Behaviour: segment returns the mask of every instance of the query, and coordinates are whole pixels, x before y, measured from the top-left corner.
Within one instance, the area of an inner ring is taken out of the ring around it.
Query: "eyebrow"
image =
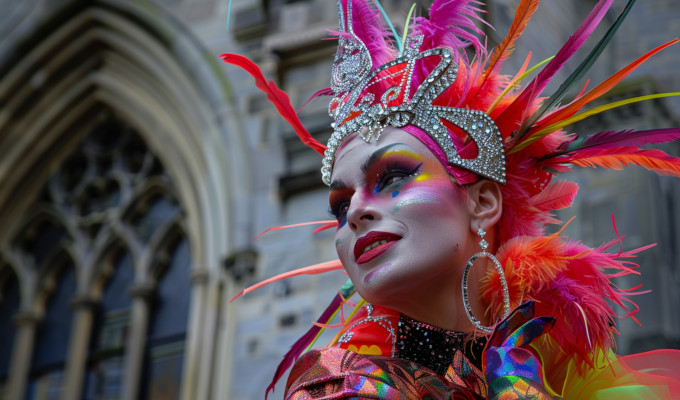
[[[367,161],[362,163],[361,167],[361,171],[365,173],[390,149],[395,146],[400,145],[405,145],[402,143],[393,143],[385,146],[377,150],[371,155]]]
[[[343,181],[339,180],[334,180],[329,186],[330,191],[346,189],[348,187]]]
[[[385,146],[377,150],[371,155],[367,161],[363,162],[360,168],[364,174],[370,168],[387,152],[392,148],[400,145],[404,146],[408,148],[407,144],[401,143],[393,143]],[[349,186],[341,180],[334,180],[329,186],[330,191],[341,190],[348,188]]]

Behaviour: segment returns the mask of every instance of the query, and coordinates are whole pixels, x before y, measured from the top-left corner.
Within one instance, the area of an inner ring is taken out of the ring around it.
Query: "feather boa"
[[[612,335],[615,331],[615,319],[617,315],[610,304],[614,304],[624,310],[625,315],[633,318],[638,308],[628,297],[632,292],[616,287],[611,281],[612,277],[638,273],[635,269],[639,266],[629,260],[639,252],[654,245],[625,252],[611,253],[604,252],[620,240],[613,241],[594,250],[576,241],[568,241],[558,233],[547,236],[532,237],[524,236],[514,238],[503,245],[496,255],[503,265],[513,308],[530,299],[535,302],[536,314],[557,317],[556,326],[549,334],[561,350],[557,352],[564,358],[574,357],[580,366],[592,364],[591,356],[598,351],[608,351],[613,345]],[[482,297],[491,315],[502,315],[503,300],[502,289],[498,275],[494,271],[488,273],[482,283]]]

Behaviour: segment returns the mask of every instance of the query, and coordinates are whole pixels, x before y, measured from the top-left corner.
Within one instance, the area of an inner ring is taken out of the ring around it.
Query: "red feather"
[[[319,274],[335,270],[342,270],[343,266],[339,260],[331,260],[333,261],[324,262],[310,266],[282,273],[253,285],[245,289],[240,292],[229,301],[232,302],[239,297],[245,294],[253,291],[268,284],[295,276],[304,275],[310,275]]]
[[[283,90],[279,89],[273,81],[267,81],[259,67],[246,57],[236,54],[225,53],[220,56],[224,62],[235,65],[240,67],[252,76],[255,80],[256,86],[262,91],[266,93],[268,99],[276,108],[279,113],[292,127],[302,142],[319,153],[323,155],[326,147],[311,136],[311,135],[304,127],[299,119],[295,110],[291,105],[289,97]]]
[[[576,183],[568,181],[559,181],[550,184],[542,191],[530,199],[530,205],[542,212],[566,208],[571,206],[578,190],[578,186]]]

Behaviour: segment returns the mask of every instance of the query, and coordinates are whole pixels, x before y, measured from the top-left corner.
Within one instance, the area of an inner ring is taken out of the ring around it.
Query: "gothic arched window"
[[[56,167],[21,224],[8,251],[8,260],[19,273],[34,280],[33,297],[26,303],[37,315],[36,333],[26,396],[28,400],[56,399],[64,395],[65,376],[69,373],[69,382],[82,382],[81,399],[116,399],[124,397],[125,390],[140,391],[156,397],[169,393],[178,396],[181,377],[189,310],[191,257],[183,223],[184,217],[171,181],[160,161],[132,128],[111,114],[102,114],[74,150]],[[11,320],[18,308],[18,283],[9,279],[7,295],[0,299],[0,321]],[[155,382],[131,383],[125,377],[131,364],[141,374],[144,370],[152,377],[173,376],[173,392],[167,392]],[[0,354],[0,391],[10,361]],[[12,338],[13,330],[0,326],[0,338]],[[83,361],[79,362],[66,361],[70,356]]]

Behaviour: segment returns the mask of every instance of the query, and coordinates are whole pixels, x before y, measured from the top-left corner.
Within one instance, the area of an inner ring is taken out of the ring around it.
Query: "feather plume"
[[[511,239],[498,250],[497,256],[505,268],[505,273],[511,296],[511,302],[516,305],[528,300],[534,300],[537,314],[557,317],[556,326],[549,334],[561,348],[566,359],[575,356],[580,365],[591,363],[592,349],[608,349],[611,345],[612,328],[611,323],[616,315],[608,301],[622,308],[627,316],[633,316],[637,308],[628,296],[638,289],[621,290],[610,282],[611,275],[604,271],[614,271],[618,275],[628,274],[638,265],[626,260],[645,248],[612,254],[603,252],[602,248],[592,249],[577,242],[565,241],[558,233],[545,237],[519,237]],[[492,315],[501,315],[503,304],[499,279],[495,272],[490,272],[482,282],[482,297],[487,304]],[[634,305],[628,308],[626,304]]]
[[[301,268],[283,273],[260,282],[245,289],[240,292],[229,301],[232,302],[239,297],[268,284],[295,276],[304,275],[310,275],[319,274],[335,270],[340,270],[344,268],[339,260],[334,260],[325,262],[306,267]]]
[[[620,170],[630,165],[640,166],[661,175],[669,175],[680,177],[680,158],[673,157],[660,150],[641,150],[636,147],[628,146],[630,147],[618,147],[610,149],[599,149],[582,151],[573,156],[566,159],[566,161],[576,166],[591,167],[601,167],[607,169],[613,169]]]
[[[632,130],[613,131],[608,131],[602,132],[582,138],[578,138],[569,143],[565,142],[558,151],[561,150],[559,154],[579,152],[585,150],[600,150],[630,146],[639,147],[648,144],[659,144],[674,141],[680,139],[680,129],[676,128],[670,128],[668,129],[663,129],[636,131]]]
[[[503,112],[496,121],[501,131],[509,130],[513,130],[513,125],[517,115],[524,115],[523,110],[527,109],[528,105],[538,97],[553,77],[584,43],[588,39],[608,10],[611,7],[613,0],[599,0],[594,8],[575,32],[558,52],[555,57],[538,75],[520,94],[516,100]],[[516,143],[522,137],[519,136],[514,139]]]
[[[563,99],[567,92],[577,81],[581,79],[599,57],[613,37],[634,4],[636,0],[629,0],[626,6],[616,20],[586,58],[582,62],[551,96],[548,100],[544,102],[539,110],[535,113],[528,120],[524,122],[520,131],[519,135],[522,136],[524,131],[530,127],[548,110]]]
[[[474,47],[476,54],[484,54],[484,47],[479,38],[484,33],[476,26],[475,22],[484,22],[477,14],[478,9],[473,6],[478,2],[471,0],[436,0],[432,3],[429,14],[431,19],[420,17],[416,18],[416,23],[413,27],[413,35],[424,34],[424,39],[420,49],[422,51],[439,47],[448,47],[458,54],[466,47],[470,45]]]
[[[224,62],[235,65],[241,68],[251,75],[255,79],[256,87],[267,94],[267,98],[276,108],[279,113],[292,127],[302,142],[323,156],[326,146],[317,141],[304,127],[299,119],[295,110],[291,105],[289,97],[283,90],[279,89],[273,81],[267,81],[259,67],[246,57],[236,54],[225,53],[220,56]]]
[[[337,228],[338,224],[338,222],[336,221],[331,221],[326,224],[316,228],[311,232],[315,234],[324,230],[333,228]]]
[[[317,325],[313,325],[304,335],[293,344],[288,352],[284,356],[282,362],[278,365],[273,378],[266,390],[265,395],[266,400],[269,392],[274,390],[276,384],[287,370],[291,367],[304,351],[313,344],[324,329]],[[323,325],[328,323],[342,306],[346,300],[354,291],[354,287],[349,279],[342,287],[322,314],[317,321],[317,323]]]
[[[529,60],[531,55],[530,51],[529,54],[518,74],[514,77],[503,91],[488,109],[487,113],[491,113],[498,104],[511,90],[536,69],[553,59],[555,57],[551,57],[542,61],[528,70],[524,71]]]
[[[542,212],[566,208],[571,206],[578,190],[578,186],[576,183],[568,181],[559,181],[550,184],[542,191],[531,198],[529,204]]]
[[[596,107],[587,111],[577,114],[569,118],[562,120],[543,128],[532,134],[519,144],[508,151],[508,154],[513,154],[548,136],[552,133],[564,127],[607,110],[633,103],[648,100],[667,97],[679,96],[680,92],[673,92],[671,93],[660,93],[630,98]]]
[[[368,50],[371,56],[373,66],[377,67],[393,60],[398,52],[390,43],[389,38],[390,34],[385,25],[378,8],[371,5],[369,1],[365,0],[351,0],[352,16],[352,29],[355,35],[361,40]],[[347,10],[348,4],[348,0],[342,0],[344,10]]]
[[[256,240],[265,234],[272,231],[287,229],[295,227],[305,226],[312,225],[323,225],[319,229],[324,228],[329,226],[337,226],[337,220],[320,220],[318,221],[313,221],[301,223],[272,227],[267,229],[255,237],[252,241]],[[316,228],[314,232],[316,234]]]
[[[522,0],[516,9],[514,19],[508,31],[507,35],[499,45],[495,48],[490,57],[488,65],[483,75],[487,76],[495,71],[500,71],[503,63],[513,52],[515,43],[522,34],[529,20],[537,8],[540,0]]]
[[[649,58],[660,51],[680,41],[679,39],[674,39],[648,52],[616,73],[589,92],[556,112],[548,116],[539,122],[534,130],[538,130],[542,127],[547,126],[570,117],[580,110],[585,105],[601,96],[609,91]],[[527,135],[530,136],[531,132]]]
[[[334,95],[334,93],[331,88],[325,88],[319,90],[310,96],[310,98],[297,110],[297,114],[298,113],[305,107],[314,99],[321,96],[330,96]]]

